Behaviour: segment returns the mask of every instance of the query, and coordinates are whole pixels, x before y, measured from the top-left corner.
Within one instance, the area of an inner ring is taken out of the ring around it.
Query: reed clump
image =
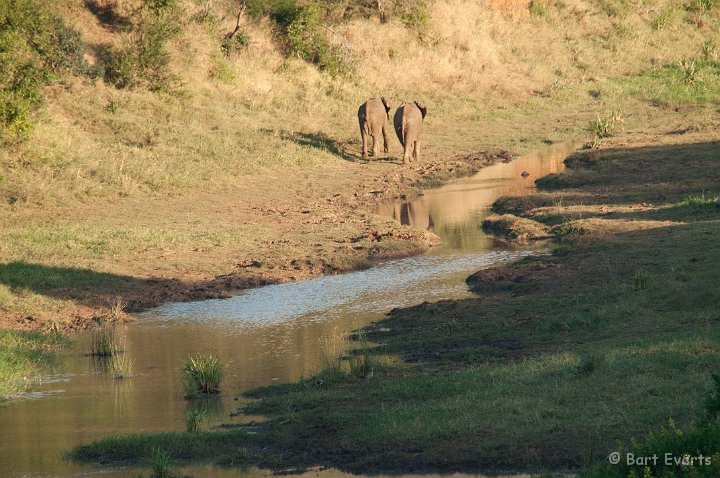
[[[187,358],[183,366],[184,384],[187,398],[191,398],[201,394],[207,395],[220,393],[220,384],[224,375],[224,366],[217,357],[210,355],[198,354]]]
[[[117,354],[123,351],[123,347],[120,339],[114,327],[104,327],[93,332],[92,333],[90,341],[90,355],[97,357],[109,357]]]

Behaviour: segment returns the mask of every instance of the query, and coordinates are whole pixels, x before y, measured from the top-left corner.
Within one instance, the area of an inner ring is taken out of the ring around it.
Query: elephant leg
[[[419,140],[417,140],[414,142],[413,149],[413,158],[416,163],[419,159],[419,144],[420,144]]]
[[[367,159],[368,155],[367,146],[367,132],[363,125],[360,126],[360,127],[362,142],[362,157],[363,159]]]
[[[404,165],[410,163],[410,161],[412,153],[412,144],[410,143],[406,143],[404,147],[403,162]]]
[[[382,128],[382,132],[384,144],[384,153],[388,153],[389,152],[388,141],[388,127],[386,123]]]
[[[376,149],[377,137],[374,133],[371,133],[372,143],[372,148],[370,152],[370,156],[373,157],[374,157],[376,153]]]
[[[410,158],[412,157],[412,153],[414,141],[410,141],[410,136],[406,131],[404,136],[405,140],[403,143],[404,150],[403,151],[403,164],[407,164],[410,163]]]

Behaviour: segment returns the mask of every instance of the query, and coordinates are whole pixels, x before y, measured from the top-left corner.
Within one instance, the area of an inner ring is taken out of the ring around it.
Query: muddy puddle
[[[511,248],[482,233],[480,223],[497,197],[532,193],[534,179],[563,169],[563,160],[573,147],[561,143],[508,163],[488,167],[471,177],[453,181],[414,200],[378,205],[374,213],[390,216],[403,223],[432,230],[441,237],[446,245],[421,256],[383,262],[368,270],[251,290],[229,299],[165,305],[137,316],[137,321],[119,330],[127,343],[127,354],[134,362],[134,377],[126,380],[113,380],[103,365],[85,355],[89,348],[87,335],[75,336],[73,349],[62,358],[55,374],[48,375],[23,399],[0,406],[0,476],[9,478],[98,476],[124,478],[147,476],[150,471],[126,468],[103,469],[66,460],[63,456],[73,445],[116,434],[185,429],[185,415],[189,408],[205,408],[211,425],[245,422],[253,417],[230,416],[243,401],[236,399],[242,391],[255,387],[295,381],[318,370],[321,360],[320,341],[338,329],[349,332],[380,318],[391,309],[429,301],[468,297],[465,277],[479,269],[513,261],[525,255],[538,253],[540,249]],[[183,397],[180,369],[184,357],[197,352],[216,354],[229,365],[220,398],[187,402]],[[189,475],[212,478],[269,476],[269,472],[202,466],[182,470]],[[332,469],[308,474],[327,478],[347,476]]]

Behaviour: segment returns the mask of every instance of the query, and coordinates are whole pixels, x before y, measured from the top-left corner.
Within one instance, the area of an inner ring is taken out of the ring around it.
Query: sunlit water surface
[[[122,328],[128,354],[134,362],[134,378],[119,381],[110,377],[105,367],[84,354],[88,349],[88,336],[78,336],[73,351],[63,358],[55,374],[46,376],[25,398],[0,407],[0,477],[66,477],[93,476],[133,478],[148,471],[133,469],[105,469],[76,463],[62,458],[73,445],[116,434],[151,431],[184,430],[188,407],[206,407],[211,424],[241,422],[250,418],[229,416],[243,401],[235,399],[245,389],[277,383],[295,381],[318,370],[321,352],[320,341],[337,329],[351,331],[379,319],[392,308],[413,305],[426,301],[469,297],[464,278],[479,269],[512,261],[527,254],[538,253],[530,248],[511,248],[482,233],[479,225],[498,196],[531,193],[534,179],[561,170],[570,145],[554,145],[538,153],[484,169],[474,176],[457,180],[411,201],[376,205],[375,213],[390,216],[403,223],[432,230],[444,240],[445,246],[421,256],[384,262],[368,270],[249,290],[230,299],[168,304],[138,315],[137,321]],[[189,402],[183,398],[180,369],[184,357],[197,352],[212,353],[231,364],[219,398],[206,402]],[[207,466],[184,469],[197,477],[246,477],[267,476],[267,471],[229,469]],[[347,476],[332,469],[318,472],[324,478]],[[521,175],[524,170],[531,174],[525,179]]]

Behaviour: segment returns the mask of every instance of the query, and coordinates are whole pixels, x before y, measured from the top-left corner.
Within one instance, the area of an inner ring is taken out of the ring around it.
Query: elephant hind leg
[[[413,160],[417,162],[419,159],[419,144],[420,142],[416,140],[413,144]]]
[[[384,153],[388,153],[389,152],[388,141],[388,128],[387,124],[384,124],[382,128],[383,142],[384,149]]]
[[[403,164],[409,164],[413,153],[413,149],[414,141],[411,141],[408,134],[406,129],[404,136],[403,146],[404,146]]]
[[[372,151],[370,155],[372,156],[376,156],[377,152],[377,148],[380,135],[382,133],[382,129],[376,126],[374,126],[370,131],[370,137],[371,135],[373,141],[372,146]]]
[[[366,123],[360,122],[360,129],[362,144],[362,158],[367,160],[368,154],[368,129]]]

